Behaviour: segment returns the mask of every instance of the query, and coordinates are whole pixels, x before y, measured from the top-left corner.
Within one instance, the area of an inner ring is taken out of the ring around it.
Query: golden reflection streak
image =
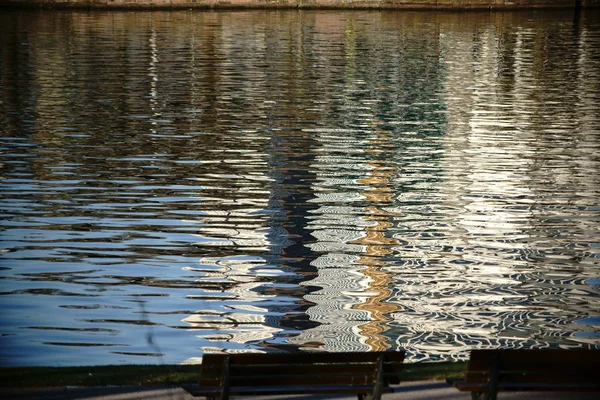
[[[366,254],[359,257],[360,263],[367,267],[362,272],[372,280],[369,289],[373,293],[364,303],[358,304],[354,308],[368,311],[373,319],[360,326],[361,332],[366,338],[366,344],[370,346],[373,351],[382,351],[391,347],[386,337],[380,333],[387,330],[386,323],[390,319],[386,316],[399,308],[395,304],[384,302],[391,297],[390,283],[392,280],[389,273],[384,271],[383,267],[388,263],[381,259],[391,253],[390,245],[398,244],[397,240],[385,237],[386,229],[393,225],[389,222],[390,214],[376,205],[392,204],[393,200],[393,191],[388,185],[394,174],[394,168],[386,165],[387,161],[377,159],[377,153],[382,153],[380,149],[385,148],[389,138],[380,134],[372,141],[370,148],[366,152],[375,155],[375,158],[366,164],[374,169],[369,176],[359,180],[359,183],[369,185],[370,188],[361,193],[372,205],[365,209],[370,214],[363,219],[369,221],[375,221],[375,225],[367,227],[365,236],[354,242],[364,245],[366,249]]]

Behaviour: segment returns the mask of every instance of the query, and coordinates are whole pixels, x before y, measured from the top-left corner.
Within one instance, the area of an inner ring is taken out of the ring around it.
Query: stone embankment
[[[0,0],[0,6],[55,8],[83,8],[106,9],[166,9],[185,8],[189,9],[198,8],[322,8],[351,9],[440,9],[463,10],[498,10],[540,8],[565,8],[588,7],[600,7],[600,0]]]

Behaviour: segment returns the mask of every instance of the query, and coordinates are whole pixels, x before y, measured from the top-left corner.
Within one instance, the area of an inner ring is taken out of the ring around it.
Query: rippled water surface
[[[3,12],[0,16],[0,359],[1,365],[60,365],[197,362],[205,351],[318,351],[406,349],[411,360],[464,358],[469,349],[483,347],[599,347],[600,335],[600,19],[598,13],[521,13],[477,14],[377,12],[34,12]]]

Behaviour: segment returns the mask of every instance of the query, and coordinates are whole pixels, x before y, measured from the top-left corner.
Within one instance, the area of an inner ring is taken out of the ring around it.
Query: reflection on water
[[[599,343],[600,269],[600,19],[598,14],[541,13],[459,14],[454,13],[253,11],[249,12],[19,12],[0,15],[0,306],[2,310],[0,345],[3,365],[66,365],[197,361],[205,351],[317,351],[406,349],[411,360],[460,358],[475,347],[597,347]]]

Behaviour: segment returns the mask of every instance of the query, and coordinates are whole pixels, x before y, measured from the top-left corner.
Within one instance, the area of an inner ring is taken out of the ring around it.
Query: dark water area
[[[204,352],[285,351],[360,351],[406,349],[410,361],[464,359],[472,348],[599,347],[600,339],[600,15],[596,12],[453,13],[305,11],[170,12],[1,12],[0,19],[0,365],[67,365],[198,362]]]

